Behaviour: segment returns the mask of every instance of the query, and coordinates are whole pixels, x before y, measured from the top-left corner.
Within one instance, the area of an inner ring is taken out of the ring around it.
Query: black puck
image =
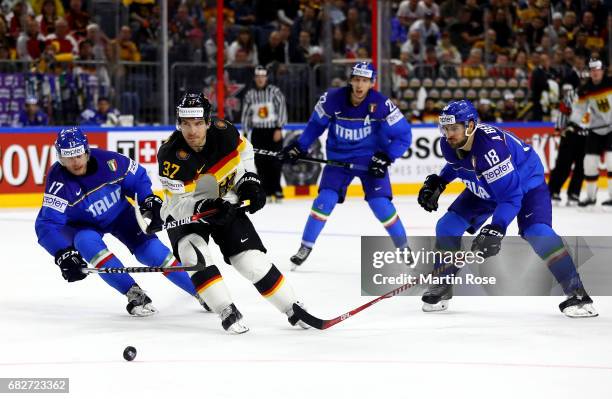
[[[137,352],[135,348],[131,346],[127,346],[124,350],[123,352],[123,356],[125,360],[130,361],[134,360],[136,356]]]

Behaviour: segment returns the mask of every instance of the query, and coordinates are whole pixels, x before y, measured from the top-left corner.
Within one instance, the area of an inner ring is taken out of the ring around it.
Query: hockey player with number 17
[[[41,209],[36,219],[35,228],[39,244],[53,256],[65,280],[72,282],[83,280],[87,275],[81,270],[90,264],[96,268],[123,268],[122,262],[108,248],[102,239],[105,234],[111,234],[124,244],[135,256],[138,261],[148,266],[163,267],[180,266],[170,251],[154,234],[143,234],[137,222],[133,208],[125,198],[138,196],[141,214],[151,220],[151,229],[159,228],[163,224],[160,214],[162,204],[160,198],[153,194],[150,180],[145,170],[132,160],[118,153],[89,147],[87,136],[78,126],[61,130],[55,143],[58,160],[51,168],[46,178],[46,186]],[[129,274],[99,274],[105,282],[128,298],[127,312],[135,316],[147,316],[157,313],[150,299]],[[168,279],[201,302],[204,306],[186,272],[163,273]]]
[[[324,167],[317,197],[314,201],[303,233],[301,246],[296,254],[290,258],[294,269],[305,261],[336,204],[344,202],[348,186],[355,177],[360,177],[365,195],[365,199],[378,220],[382,223],[397,248],[408,248],[408,243],[405,230],[392,202],[392,190],[387,169],[395,159],[404,154],[411,144],[411,129],[403,115],[393,102],[374,89],[376,70],[370,62],[360,62],[352,67],[349,86],[331,90],[322,95],[318,102],[305,130],[298,140],[283,149],[282,158],[296,161],[328,127],[326,148],[327,158],[331,160],[349,162],[366,167],[368,171],[352,170],[331,166]]]
[[[510,223],[517,217],[519,233],[546,263],[549,269],[563,289],[568,298],[558,306],[567,317],[592,317],[598,315],[585,289],[572,259],[560,238],[552,228],[552,208],[550,195],[544,179],[543,165],[534,150],[511,133],[493,126],[479,123],[478,113],[469,100],[451,101],[442,111],[439,118],[440,126],[443,136],[439,143],[447,163],[438,175],[429,175],[418,195],[418,203],[429,212],[437,210],[439,197],[448,183],[458,178],[465,183],[466,188],[451,205],[445,215],[436,223],[436,248],[443,250],[456,250],[460,248],[461,238],[466,231],[473,234],[492,216],[491,223],[481,228],[479,233],[472,243],[471,250],[481,252],[484,258],[496,255],[501,250],[501,242]],[[452,298],[452,284],[438,284],[430,287],[423,297],[423,312],[441,311],[447,309],[448,300]],[[453,265],[435,264],[433,274],[452,275],[460,270]]]

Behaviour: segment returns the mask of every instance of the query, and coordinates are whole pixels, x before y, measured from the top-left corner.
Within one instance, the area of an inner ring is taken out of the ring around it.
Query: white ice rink
[[[235,337],[224,332],[216,315],[204,313],[197,303],[157,273],[134,275],[148,293],[161,313],[151,318],[131,318],[125,311],[126,300],[95,275],[73,284],[65,283],[51,257],[36,243],[33,224],[36,211],[0,211],[0,377],[70,377],[70,393],[52,397],[89,398],[428,398],[612,398],[612,297],[595,297],[599,317],[591,319],[567,319],[556,308],[562,297],[455,297],[447,314],[423,314],[419,297],[397,297],[386,300],[326,331],[294,329],[250,284],[225,264],[220,268],[251,332]],[[314,316],[332,318],[370,300],[360,296],[360,235],[382,235],[386,234],[363,200],[351,200],[336,208],[309,260],[298,272],[289,272],[288,258],[297,250],[311,201],[294,200],[268,206],[252,217],[274,262],[282,270]],[[567,235],[612,235],[612,214],[578,212],[568,208],[555,208],[554,217],[556,232]],[[428,214],[417,207],[415,197],[403,197],[395,200],[409,235],[433,235],[435,222],[442,213]],[[138,263],[112,238],[105,240],[128,267]],[[126,345],[136,346],[139,354],[134,362],[123,361],[122,352]],[[442,201],[443,210],[453,198],[447,195]],[[515,223],[508,234],[517,234]]]

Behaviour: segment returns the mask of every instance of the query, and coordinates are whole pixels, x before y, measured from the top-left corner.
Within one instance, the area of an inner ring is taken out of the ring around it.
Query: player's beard
[[[465,146],[466,145],[469,138],[469,136],[464,136],[464,138],[459,141],[457,141],[451,142],[447,137],[447,141],[448,143],[451,147],[452,148],[456,150],[461,148]]]

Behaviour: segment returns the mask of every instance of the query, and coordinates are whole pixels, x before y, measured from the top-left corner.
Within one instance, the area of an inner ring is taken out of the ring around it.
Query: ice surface
[[[222,265],[222,272],[251,332],[235,337],[224,332],[216,315],[203,312],[197,303],[158,274],[135,275],[137,281],[151,296],[160,313],[152,318],[134,319],[125,312],[126,299],[94,276],[73,284],[65,283],[51,257],[37,244],[33,226],[36,210],[0,211],[0,268],[0,377],[70,377],[70,398],[174,397],[209,398],[328,398],[419,397],[520,398],[543,397],[568,398],[612,398],[612,298],[599,296],[595,303],[601,317],[581,320],[567,319],[557,310],[561,297],[455,297],[447,314],[422,314],[418,297],[390,298],[326,331],[295,329],[230,266]],[[360,235],[384,235],[384,230],[362,200],[350,200],[335,209],[309,260],[296,272],[290,272],[288,259],[298,248],[311,201],[294,200],[268,206],[252,217],[275,264],[282,270],[312,314],[330,319],[369,300],[360,296],[359,253]],[[554,208],[554,228],[563,235],[612,235],[611,214],[581,212],[568,208]],[[415,197],[401,197],[394,201],[410,235],[432,235],[441,212],[429,214],[417,207]],[[115,239],[105,239],[127,267],[139,265]],[[138,353],[135,361],[127,363],[121,356],[126,345],[136,346]],[[441,210],[450,204],[452,196],[442,197]],[[508,234],[517,234],[513,224]],[[218,250],[212,251],[221,262]]]

